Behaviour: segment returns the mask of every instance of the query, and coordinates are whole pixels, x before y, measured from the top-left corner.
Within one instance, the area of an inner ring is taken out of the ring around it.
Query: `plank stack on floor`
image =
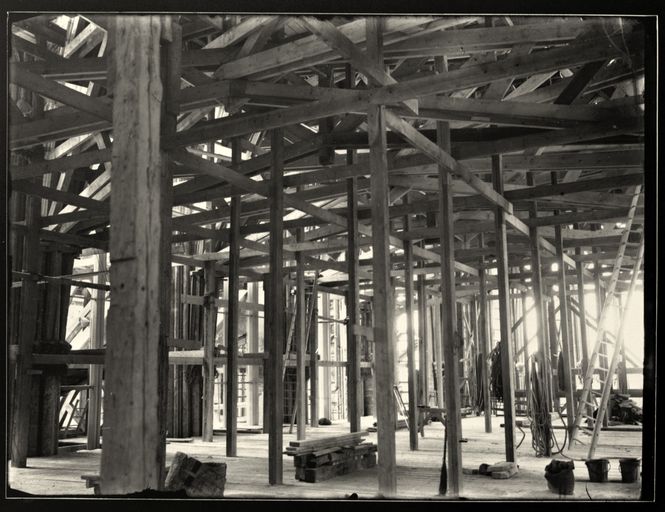
[[[305,441],[292,441],[286,449],[286,453],[293,456],[297,480],[313,483],[325,480],[360,469],[370,468],[376,466],[376,456],[377,446],[372,443],[364,443],[361,436],[367,432],[356,432],[350,434],[328,437]]]

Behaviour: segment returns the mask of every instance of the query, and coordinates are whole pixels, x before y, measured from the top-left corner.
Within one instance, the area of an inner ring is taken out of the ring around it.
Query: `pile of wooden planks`
[[[286,449],[286,454],[294,456],[294,465],[296,469],[296,479],[302,481],[313,483],[325,480],[360,469],[370,468],[376,465],[376,456],[377,446],[372,443],[364,443],[361,436],[367,432],[357,432],[349,434],[304,441],[292,441]]]

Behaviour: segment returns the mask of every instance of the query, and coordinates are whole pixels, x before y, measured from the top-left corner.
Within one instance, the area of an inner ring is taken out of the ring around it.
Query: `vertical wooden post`
[[[500,342],[502,343],[501,358],[504,416],[505,434],[505,443],[506,461],[516,462],[516,452],[514,432],[515,426],[514,379],[514,362],[511,338],[511,329],[509,305],[509,288],[507,260],[508,254],[505,218],[505,211],[498,206],[495,210],[495,230],[498,273],[497,280],[499,295],[500,327]],[[492,175],[494,188],[498,193],[503,194],[502,155],[492,155]]]
[[[628,392],[628,387],[626,367],[625,346],[624,337],[620,336],[615,340],[619,345],[619,363],[617,366],[617,371],[618,389],[620,393],[627,394]],[[618,294],[617,299],[622,322],[625,322],[627,318],[627,313],[624,313],[624,308],[629,306],[630,302],[629,300],[624,303],[623,294]],[[608,417],[608,414],[604,415]]]
[[[270,309],[269,322],[269,352],[270,380],[267,384],[270,408],[269,451],[269,483],[273,485],[282,484],[283,476],[282,450],[283,418],[283,387],[284,325],[284,288],[283,265],[283,211],[284,207],[283,188],[283,172],[284,158],[282,128],[272,130],[271,137],[272,171],[270,185],[270,270],[271,274],[269,300],[266,304],[266,309]]]
[[[272,369],[271,360],[271,347],[272,339],[270,335],[271,324],[270,317],[272,311],[270,294],[271,290],[271,274],[266,272],[263,277],[264,313],[264,323],[263,327],[264,347],[263,382],[263,433],[270,433],[271,417],[271,412],[272,408],[271,401],[274,400],[270,388],[272,384],[273,380],[270,374]]]
[[[420,402],[424,405],[429,405],[428,396],[429,387],[428,382],[428,375],[429,371],[428,358],[427,321],[427,297],[425,283],[425,275],[419,274],[417,278],[418,310],[419,348],[419,364],[420,396]],[[420,430],[421,436],[424,436],[424,426],[425,414],[419,415],[420,421]]]
[[[527,295],[526,291],[522,291],[520,300],[522,320],[521,331],[522,345],[521,343],[522,358],[524,366],[525,388],[526,396],[529,397],[530,395],[531,384],[530,379],[529,356],[527,329],[527,316],[526,299]]]
[[[479,351],[481,355],[481,371],[483,402],[485,433],[492,433],[491,403],[488,364],[491,347],[489,338],[487,317],[488,313],[487,286],[487,282],[484,256],[481,256],[479,263],[479,314],[478,319],[479,337]],[[485,246],[484,237],[484,233],[480,233],[479,240],[480,249]]]
[[[389,202],[389,192],[387,166],[387,147],[384,105],[368,105],[367,119],[370,156],[372,211],[373,285],[373,304],[374,312],[373,327],[375,351],[376,398],[378,451],[378,472],[379,494],[390,497],[396,493],[396,485],[395,418],[393,390],[394,380],[394,348],[392,326],[393,308],[390,285],[389,218],[388,210]],[[383,19],[376,17],[369,17],[366,22],[367,44],[367,54],[374,61],[383,67]]]
[[[549,338],[550,344],[549,348],[552,371],[552,385],[553,389],[552,394],[553,403],[558,407],[560,403],[560,399],[559,394],[560,384],[559,384],[561,377],[558,373],[558,362],[559,344],[556,317],[556,309],[554,305],[554,298],[552,290],[550,290],[549,299],[547,304],[548,312],[548,316]]]
[[[315,285],[311,294],[312,305],[312,317],[310,331],[310,425],[313,427],[318,427],[318,333],[319,329],[318,320],[318,292]]]
[[[307,392],[306,379],[306,349],[307,341],[306,337],[307,311],[305,296],[304,255],[300,250],[296,254],[296,324],[295,329],[296,351],[296,377],[297,381],[296,386],[297,394],[295,402],[296,403],[297,439],[305,439],[306,431]],[[296,242],[304,242],[304,228],[297,228],[296,233]]]
[[[36,425],[38,433],[36,455],[43,456],[57,455],[58,445],[59,415],[60,387],[62,367],[53,366],[41,369],[41,375],[36,378],[39,384],[39,391],[37,408],[39,412]],[[40,340],[39,345],[51,345],[55,349],[62,348],[58,329],[60,301],[60,283],[48,283],[42,293],[43,301],[42,311],[40,315],[41,325],[41,334],[38,330],[37,336]],[[62,252],[55,248],[50,248],[44,255],[45,270],[48,275],[62,275]]]
[[[323,390],[322,394],[323,408],[323,416],[329,419],[331,418],[331,368],[327,365],[323,367],[323,373],[322,386]],[[325,321],[322,325],[322,339],[320,345],[322,349],[322,360],[330,360],[330,323]],[[321,303],[323,314],[322,316],[330,316],[330,301],[328,293],[322,293],[322,303]]]
[[[361,358],[361,348],[360,337],[354,334],[354,327],[360,324],[359,309],[359,290],[358,285],[359,259],[358,204],[358,186],[356,177],[347,179],[347,233],[348,247],[346,256],[348,273],[348,289],[346,299],[347,317],[346,334],[347,338],[348,376],[348,412],[351,432],[356,432],[360,430],[360,419],[362,415],[363,403],[360,362]],[[346,75],[347,85],[350,89],[353,75],[351,68],[347,65]],[[354,160],[354,150],[347,150],[347,165],[352,165]]]
[[[463,492],[462,465],[462,453],[460,441],[462,437],[459,358],[459,344],[457,325],[454,259],[454,228],[452,179],[447,169],[439,165],[439,220],[441,255],[441,263],[442,337],[439,343],[443,342],[443,361],[445,370],[443,388],[445,396],[448,464],[448,495],[457,496]],[[446,152],[451,153],[450,128],[449,123],[440,121],[436,123],[437,131],[437,144]],[[437,58],[438,71],[443,72],[443,61]]]
[[[111,301],[107,325],[108,336],[105,363],[105,412],[101,466],[101,491],[105,494],[121,494],[148,489],[158,489],[163,485],[165,449],[164,411],[166,398],[161,392],[167,362],[163,333],[169,329],[162,322],[163,311],[162,294],[169,291],[163,289],[163,249],[164,195],[170,187],[160,149],[160,131],[162,84],[160,77],[160,37],[163,29],[161,16],[119,16],[114,18],[115,46],[109,73],[114,83],[113,114],[114,139],[112,161],[113,168],[110,217]]]
[[[171,317],[171,295],[173,275],[171,261],[171,250],[173,195],[173,183],[172,168],[162,148],[162,159],[161,178],[163,182],[161,209],[161,245],[159,265],[160,271],[160,331],[158,352],[160,360],[159,381],[159,420],[163,442],[160,457],[160,486],[164,482],[166,426],[167,428],[169,366],[168,361],[168,342],[173,336]],[[177,129],[177,121],[180,110],[182,34],[181,25],[172,17],[163,17],[162,39],[164,43],[161,54],[162,68],[160,72],[164,86],[164,100],[162,104],[162,136],[174,136]]]
[[[203,351],[203,403],[202,426],[202,441],[213,442],[214,400],[215,368],[214,360],[216,335],[217,309],[216,299],[217,295],[217,279],[214,260],[204,261],[204,328]]]
[[[529,229],[529,238],[531,258],[532,290],[533,290],[538,350],[537,358],[540,377],[544,381],[541,385],[545,394],[545,402],[542,410],[536,412],[544,421],[544,456],[551,456],[551,425],[549,420],[553,402],[552,375],[551,361],[549,352],[547,320],[545,308],[546,308],[542,276],[541,254],[540,247],[538,228],[532,225]],[[529,211],[529,217],[534,218],[538,216],[537,202],[531,201]],[[535,185],[535,180],[532,172],[527,172],[527,183],[530,187]]]
[[[99,365],[89,365],[89,384],[93,387],[88,391],[87,430],[87,449],[92,450],[100,447],[100,435],[102,376],[103,367]],[[105,290],[93,290],[93,301],[90,316],[91,321],[89,326],[90,332],[90,349],[101,349],[104,343],[105,325]],[[93,263],[93,271],[107,270],[106,254],[98,254]],[[104,274],[98,274],[93,281],[97,283],[105,283],[106,279]]]
[[[226,452],[227,457],[235,457],[237,453],[237,414],[238,392],[238,342],[239,320],[239,308],[240,236],[241,197],[236,195],[231,198],[230,233],[229,256],[229,276],[226,350],[227,354],[226,375]],[[241,154],[240,141],[237,137],[232,140],[232,164],[237,167],[241,161]]]
[[[564,256],[563,242],[561,225],[555,225],[555,235],[554,239],[557,256],[558,267],[560,332],[561,332],[563,363],[563,376],[558,377],[563,380],[566,399],[566,409],[568,430],[570,435],[574,421],[575,409],[575,381],[572,376],[572,371],[573,353],[571,345],[571,331],[567,292],[566,267]],[[558,183],[557,172],[551,172],[551,183],[554,185]],[[569,447],[573,441],[569,434]],[[558,210],[554,210],[554,215],[558,214]]]
[[[588,351],[588,337],[586,321],[586,313],[584,284],[584,263],[580,261],[576,263],[577,290],[578,308],[580,331],[580,339],[582,355],[582,360],[581,364],[582,368],[582,375],[585,375],[588,365],[589,354]],[[576,248],[575,253],[577,255],[581,255],[581,248]]]
[[[259,425],[259,365],[250,365],[248,368],[250,387],[250,394],[249,419],[250,425]],[[247,333],[249,352],[254,353],[259,353],[259,311],[251,311],[249,316]],[[248,301],[254,304],[259,304],[258,282],[248,283]]]
[[[413,323],[413,308],[414,304],[413,295],[413,241],[404,241],[405,268],[405,305],[407,337],[407,357],[408,379],[408,401],[409,445],[411,450],[418,450],[418,422],[416,369],[415,352],[415,335]],[[408,233],[412,228],[411,217],[407,214],[404,218],[404,230]],[[409,204],[408,193],[403,198],[403,204]]]
[[[594,267],[594,288],[596,296],[596,328],[598,329],[598,323],[601,316],[602,309],[605,298],[605,294],[601,285],[601,273],[602,273],[600,261],[596,260]],[[608,356],[605,343],[601,343],[599,350],[599,354],[606,359]],[[603,417],[603,426],[606,427],[609,425],[609,415],[605,414]],[[608,380],[607,372],[599,376],[603,380]],[[595,253],[599,252],[599,248],[595,247],[591,250]]]
[[[16,377],[12,407],[11,450],[11,467],[25,468],[27,461],[31,401],[32,377],[28,372],[31,365],[32,353],[32,347],[35,340],[37,328],[37,310],[35,306],[38,295],[37,281],[32,275],[22,279],[20,302],[20,326],[18,336],[18,352],[15,365]],[[25,222],[28,229],[24,237],[23,266],[23,271],[27,273],[38,273],[40,269],[39,233],[40,199],[29,195],[26,200]]]

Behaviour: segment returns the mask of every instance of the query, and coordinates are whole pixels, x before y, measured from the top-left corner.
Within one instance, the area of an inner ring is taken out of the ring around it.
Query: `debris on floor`
[[[201,462],[195,458],[189,456],[182,452],[176,452],[165,481],[165,489],[168,491],[178,491],[184,489],[188,497],[223,497],[226,480],[226,463]]]
[[[478,469],[467,468],[463,468],[463,474],[472,475],[483,475],[490,476],[495,479],[507,479],[517,474],[519,467],[515,462],[504,461],[491,465],[481,463]]]

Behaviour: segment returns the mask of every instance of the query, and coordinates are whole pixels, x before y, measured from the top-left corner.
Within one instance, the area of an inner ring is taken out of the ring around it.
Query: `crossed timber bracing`
[[[348,308],[349,399],[352,430],[359,430],[360,338],[374,340],[378,426],[379,491],[389,496],[396,493],[393,395],[395,349],[391,325],[395,304],[390,291],[402,286],[409,292],[408,311],[413,309],[414,289],[420,301],[439,300],[444,321],[434,352],[451,369],[459,355],[456,304],[479,294],[499,289],[501,337],[509,337],[511,289],[534,295],[542,328],[548,287],[560,285],[562,319],[566,314],[566,275],[573,271],[578,288],[598,274],[602,285],[619,249],[628,264],[640,259],[634,240],[622,239],[621,222],[644,223],[644,199],[630,194],[644,179],[644,36],[640,23],[630,18],[588,16],[544,18],[489,16],[318,17],[193,14],[141,17],[70,13],[24,17],[11,23],[9,79],[9,176],[14,200],[25,202],[10,215],[14,244],[111,255],[108,354],[129,350],[146,371],[142,386],[163,386],[167,347],[175,347],[168,330],[170,297],[157,292],[169,288],[171,264],[204,269],[206,321],[201,346],[206,380],[214,376],[218,276],[230,276],[228,337],[238,338],[238,292],[248,283],[265,283],[267,342],[263,354],[270,404],[281,403],[285,367],[280,352],[285,275],[294,270],[297,277],[298,433],[305,436],[305,354],[309,342],[303,286],[346,297]],[[458,373],[455,368],[446,381],[452,493],[462,493]],[[33,253],[12,268],[26,308],[39,280],[60,286],[76,283],[75,275],[43,275]],[[121,347],[113,339],[130,309],[145,316],[145,328],[128,334],[151,339],[149,357],[125,339]],[[270,483],[281,484],[281,405],[270,409]],[[19,376],[30,368],[31,346],[37,339],[26,314],[15,339]],[[239,346],[227,344],[228,402],[234,403]],[[128,489],[131,478],[118,478],[108,458],[103,461],[102,488]],[[109,425],[119,429],[131,412],[109,398]],[[514,459],[514,411],[506,410],[506,459]],[[107,381],[120,391],[122,361],[106,361]],[[637,269],[611,277],[613,290],[626,291]],[[415,401],[416,354],[409,350],[409,398]],[[360,300],[373,302],[374,323],[360,323]],[[25,463],[24,439],[16,433],[13,446],[17,464]],[[146,485],[158,482],[161,474],[137,469],[136,477]],[[230,414],[228,455],[235,456],[235,414]],[[568,371],[575,363],[566,333],[561,336]],[[26,425],[24,410],[14,404],[14,430]],[[160,303],[156,311],[143,293],[143,278]],[[16,396],[25,401],[25,378],[16,379]],[[206,413],[211,415],[212,385],[206,381]],[[204,438],[212,440],[212,416],[206,415]],[[516,355],[506,350],[502,367],[509,370]],[[163,413],[156,394],[150,410],[160,419]],[[151,456],[161,463],[164,451],[153,442]],[[417,410],[409,404],[410,425],[415,432]],[[165,436],[164,429],[155,423],[151,436]],[[509,397],[515,384],[507,376],[504,385]],[[106,279],[97,277],[90,287],[106,287]],[[110,446],[122,432],[106,435]],[[121,308],[118,296],[134,301]],[[136,390],[136,405],[146,397]]]

